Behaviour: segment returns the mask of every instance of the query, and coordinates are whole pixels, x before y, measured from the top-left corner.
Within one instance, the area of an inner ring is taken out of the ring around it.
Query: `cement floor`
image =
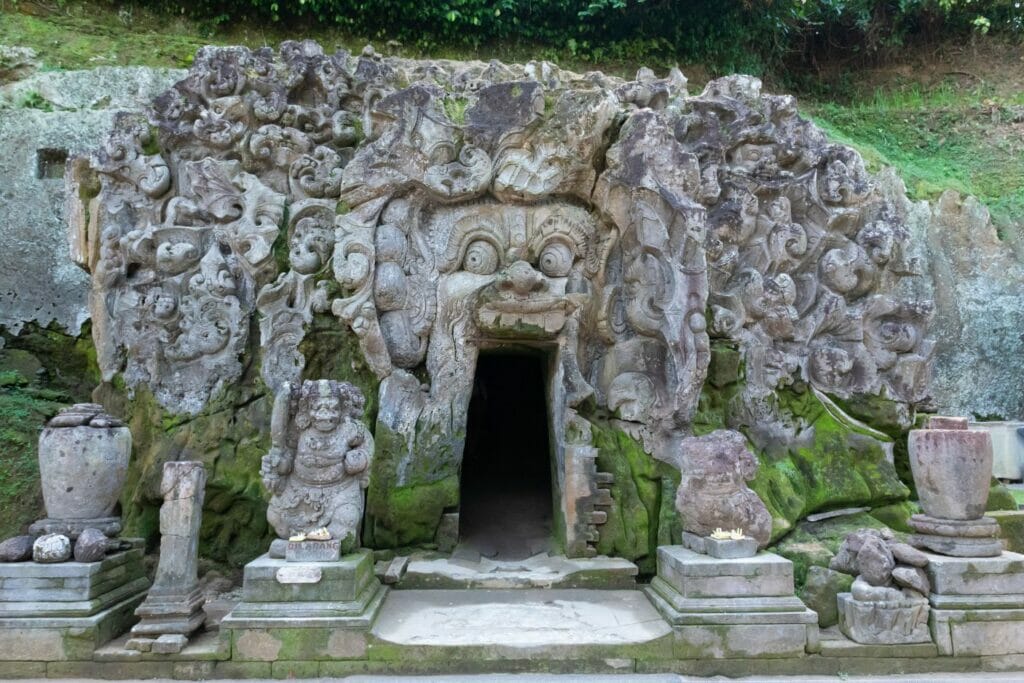
[[[340,678],[319,678],[314,680],[324,683],[685,683],[693,681],[724,680],[739,680],[751,683],[778,683],[785,682],[808,683],[875,683],[885,681],[900,681],[904,683],[937,683],[959,681],[1023,681],[1023,673],[1002,673],[980,672],[975,673],[875,676],[756,676],[737,678],[715,677],[711,678],[665,674],[584,675],[512,674],[401,676],[352,676]],[[90,679],[23,679],[23,683],[52,683],[90,680]],[[128,679],[122,683],[178,683],[170,679]],[[246,683],[277,683],[277,679],[240,679]],[[234,683],[234,679],[218,679],[224,683]]]

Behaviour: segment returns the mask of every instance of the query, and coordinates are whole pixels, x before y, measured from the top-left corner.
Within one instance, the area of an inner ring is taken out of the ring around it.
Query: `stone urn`
[[[932,418],[926,429],[911,430],[908,437],[909,460],[921,507],[925,514],[934,518],[953,520],[975,520],[981,518],[986,510],[993,469],[993,453],[991,436],[986,430],[968,430],[966,418]]]
[[[40,436],[38,453],[43,495],[48,518],[31,525],[34,533],[62,533],[75,538],[86,528],[98,528],[110,537],[120,532],[120,519],[113,514],[126,478],[132,443],[130,430],[96,404],[77,404],[62,411],[48,422]]]

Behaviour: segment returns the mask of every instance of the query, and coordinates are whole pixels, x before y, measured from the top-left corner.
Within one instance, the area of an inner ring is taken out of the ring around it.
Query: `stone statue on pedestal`
[[[369,481],[369,470],[373,452],[373,440],[368,428],[360,420],[365,401],[359,389],[348,383],[330,380],[307,380],[299,384],[285,383],[276,398],[272,418],[272,449],[263,459],[261,472],[264,484],[272,494],[268,510],[268,520],[280,538],[285,539],[297,535],[306,536],[317,531],[316,537],[325,536],[321,530],[326,529],[330,538],[340,540],[345,552],[357,547],[364,503],[363,492]]]

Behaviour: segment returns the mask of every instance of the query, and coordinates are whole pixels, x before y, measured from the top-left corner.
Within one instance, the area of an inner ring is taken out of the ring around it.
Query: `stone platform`
[[[678,658],[774,658],[799,657],[818,648],[817,615],[795,596],[792,562],[769,552],[761,552],[750,558],[718,559],[677,546],[664,546],[658,548],[658,574],[646,591],[653,604],[674,629],[676,637],[674,655]]]
[[[929,563],[926,570],[932,586],[930,624],[933,636],[941,654],[957,656],[1006,655],[1024,655],[1024,555],[1004,551],[999,557],[965,558],[929,554]]]
[[[144,598],[149,582],[144,575],[141,548],[137,547],[108,556],[102,561],[90,563],[71,562],[44,564],[32,562],[0,563],[0,661],[36,660],[41,661],[85,660],[92,658],[95,649],[126,630],[135,620],[134,611]]]
[[[336,561],[324,562],[294,562],[262,556],[245,566],[242,601],[221,621],[221,628],[230,640],[233,661],[261,661],[321,659],[357,659],[366,655],[367,635],[387,591],[375,577],[372,552],[361,549]]]

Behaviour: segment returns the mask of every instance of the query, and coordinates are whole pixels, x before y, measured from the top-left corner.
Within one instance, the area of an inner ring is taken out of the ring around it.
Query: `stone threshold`
[[[565,556],[541,553],[523,560],[494,560],[486,558],[469,559],[452,556],[412,555],[403,574],[394,587],[398,589],[440,589],[599,588],[620,589],[635,588],[638,566],[625,559],[602,556],[590,558],[569,558]]]

